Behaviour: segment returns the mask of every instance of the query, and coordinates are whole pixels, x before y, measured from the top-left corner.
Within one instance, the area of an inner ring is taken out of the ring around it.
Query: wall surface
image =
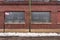
[[[54,3],[49,4],[51,3],[47,4],[39,5],[41,4],[35,5],[35,4],[31,6],[31,11],[37,11],[35,12],[41,11],[46,12],[50,12],[51,16],[51,22],[46,24],[33,24],[29,21],[31,16],[29,16],[30,14],[30,10],[28,9],[30,9],[28,4],[24,5],[21,5],[17,4],[19,5],[15,4],[17,5],[13,4],[15,5],[8,4],[10,5],[6,4],[1,4],[0,7],[0,31],[3,32],[29,32],[29,30],[32,32],[60,32],[60,5],[57,5],[57,4],[53,2]],[[24,11],[25,13],[25,24],[5,24],[5,12],[9,12],[10,11]]]

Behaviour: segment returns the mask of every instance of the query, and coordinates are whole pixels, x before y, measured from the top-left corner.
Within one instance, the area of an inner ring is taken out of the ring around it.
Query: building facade
[[[27,0],[0,0],[0,32],[60,32],[60,0],[29,0],[31,1]]]

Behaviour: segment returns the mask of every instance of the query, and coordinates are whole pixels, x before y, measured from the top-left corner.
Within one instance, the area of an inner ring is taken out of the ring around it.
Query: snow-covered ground
[[[54,33],[0,33],[0,36],[16,36],[27,37],[34,37],[45,36],[60,36],[60,34]]]

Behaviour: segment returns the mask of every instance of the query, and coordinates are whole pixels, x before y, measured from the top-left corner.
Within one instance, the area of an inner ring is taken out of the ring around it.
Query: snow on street
[[[60,34],[54,33],[0,33],[0,36],[18,36],[25,37],[23,36],[28,37],[32,37],[43,36],[60,36]]]

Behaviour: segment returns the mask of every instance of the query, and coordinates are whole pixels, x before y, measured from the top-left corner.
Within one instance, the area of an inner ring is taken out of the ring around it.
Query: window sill
[[[21,22],[21,23],[16,22],[12,23],[13,22],[9,23],[4,23],[7,24],[25,24],[25,22]]]
[[[60,23],[56,23],[59,24],[60,24]]]
[[[51,24],[53,23],[45,22],[33,22],[30,24]]]

